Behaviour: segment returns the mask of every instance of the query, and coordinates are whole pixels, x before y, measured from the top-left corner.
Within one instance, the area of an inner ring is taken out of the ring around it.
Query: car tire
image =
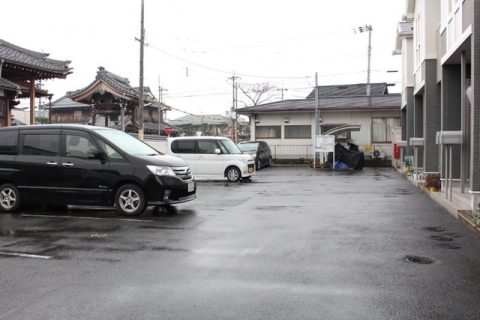
[[[257,172],[259,170],[261,170],[262,166],[261,159],[258,159],[256,164],[256,168]]]
[[[268,167],[271,167],[272,165],[272,157],[270,157],[268,163]]]
[[[19,209],[20,203],[20,196],[18,190],[14,185],[8,183],[3,185],[0,188],[0,211],[8,213],[10,212],[14,212]]]
[[[146,199],[144,193],[141,188],[133,184],[128,184],[119,188],[116,193],[115,200],[115,204],[117,208],[122,214],[130,216],[137,216],[141,214],[145,211],[146,207]]]
[[[238,182],[241,178],[241,173],[239,169],[235,167],[229,167],[228,169],[227,167],[226,174],[227,180],[231,182]]]

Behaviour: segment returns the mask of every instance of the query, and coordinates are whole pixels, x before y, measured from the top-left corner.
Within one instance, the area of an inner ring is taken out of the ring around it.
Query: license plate
[[[192,181],[191,183],[188,183],[188,192],[193,192],[195,189],[195,185]]]

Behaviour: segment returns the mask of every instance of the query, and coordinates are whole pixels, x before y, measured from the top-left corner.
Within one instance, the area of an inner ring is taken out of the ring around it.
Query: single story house
[[[388,93],[388,84],[384,83],[370,84],[370,95],[366,95],[366,84],[323,86],[318,87],[319,135],[341,125],[360,125],[360,130],[353,132],[344,132],[336,136],[336,141],[344,141],[348,139],[354,139],[359,146],[361,151],[365,151],[366,160],[376,158],[391,160],[393,156],[392,145],[392,132],[394,128],[401,127],[401,95]],[[270,146],[274,157],[279,163],[283,159],[312,161],[315,153],[313,139],[316,135],[317,125],[315,118],[315,111],[316,107],[315,90],[305,99],[285,100],[237,109],[238,114],[250,117],[251,140],[265,140]]]

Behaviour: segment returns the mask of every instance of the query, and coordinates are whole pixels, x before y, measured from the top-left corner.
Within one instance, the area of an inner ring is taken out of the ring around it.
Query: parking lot
[[[259,171],[250,181],[231,183],[224,181],[199,181],[196,200],[162,211],[149,210],[139,217],[120,216],[115,209],[72,207],[66,213],[41,207],[13,214],[0,214],[0,319],[356,319],[475,319],[480,312],[480,242],[476,235],[391,168],[366,168],[362,171],[316,171],[303,167],[274,167]]]

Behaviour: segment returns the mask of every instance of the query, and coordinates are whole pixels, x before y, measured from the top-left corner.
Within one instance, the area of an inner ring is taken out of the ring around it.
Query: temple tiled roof
[[[14,91],[28,90],[28,88],[21,86],[9,80],[0,78],[0,89],[4,89]]]
[[[53,104],[52,105],[52,109],[62,109],[81,108],[91,108],[91,106],[87,104],[82,103],[73,101],[73,100],[65,96],[64,96],[51,103]]]
[[[86,92],[91,88],[95,86],[98,82],[102,81],[117,92],[134,99],[138,100],[139,96],[138,92],[131,86],[129,80],[108,71],[103,67],[99,67],[95,80],[91,84],[84,88],[74,91],[67,92],[66,96],[70,98],[81,95],[82,93]]]
[[[335,85],[322,86],[318,86],[319,97],[334,96],[355,96],[366,95],[367,83],[361,83],[359,84]],[[388,87],[387,83],[370,83],[370,95],[381,95],[388,94]],[[315,99],[315,88],[307,97],[307,99]]]
[[[42,53],[26,49],[10,43],[4,40],[0,39],[0,59],[3,60],[5,66],[14,65],[35,69],[38,71],[43,71],[58,74],[65,76],[70,73],[71,69],[69,65],[71,61],[65,61],[48,58],[50,54],[46,53]]]

